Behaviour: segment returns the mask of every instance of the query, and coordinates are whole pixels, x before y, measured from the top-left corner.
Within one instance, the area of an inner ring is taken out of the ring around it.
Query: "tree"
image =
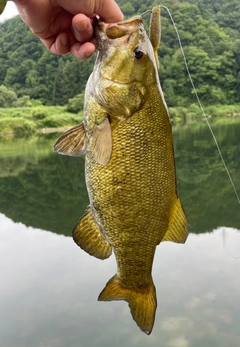
[[[135,9],[131,3],[130,2],[126,2],[128,3],[123,4],[121,8],[121,9],[125,16],[129,17],[133,15],[134,15],[135,11]]]
[[[17,100],[17,96],[15,92],[6,88],[5,86],[1,85],[0,88],[0,107],[6,108],[7,107],[14,107]]]
[[[187,1],[163,0],[163,5],[169,7],[179,32],[188,63],[199,93],[206,103],[226,102],[231,103],[239,102],[239,87],[240,55],[239,42],[240,26],[238,18],[239,0],[219,0],[217,3],[211,0],[191,0]],[[58,56],[48,52],[39,40],[17,16],[0,24],[0,85],[4,85],[9,89],[13,90],[18,97],[27,95],[32,99],[36,99],[45,105],[65,104],[77,95],[84,92],[86,84],[93,67],[96,55],[84,62],[73,57],[69,54],[64,56]],[[161,8],[162,37],[159,51],[160,69],[160,77],[166,99],[172,106],[192,104],[194,98],[184,64],[175,30],[169,18],[168,12]],[[159,4],[159,0],[119,0],[117,1],[127,17],[140,14],[147,10],[151,10],[153,6]],[[149,15],[144,16],[145,27],[148,28]]]

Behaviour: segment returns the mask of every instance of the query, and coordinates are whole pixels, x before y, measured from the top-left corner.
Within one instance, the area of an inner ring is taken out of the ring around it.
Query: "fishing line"
[[[141,17],[147,14],[148,13],[152,13],[152,10],[147,10],[141,14]]]
[[[234,183],[230,173],[228,169],[222,154],[218,143],[215,135],[211,127],[206,115],[199,97],[189,70],[188,65],[184,51],[182,45],[179,33],[178,32],[176,25],[168,7],[167,7],[163,5],[159,5],[159,8],[162,8],[166,9],[171,20],[174,28],[176,32],[179,44],[184,61],[187,73],[191,83],[194,92],[203,115],[206,122],[214,140],[216,146],[223,165],[225,169],[230,181],[236,196],[239,204],[240,204],[240,198],[237,191]]]

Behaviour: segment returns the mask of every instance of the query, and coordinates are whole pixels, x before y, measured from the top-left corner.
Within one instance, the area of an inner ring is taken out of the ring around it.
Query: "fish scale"
[[[165,203],[161,209],[161,201],[165,201],[165,193],[173,197],[167,201],[168,206],[173,204],[173,200],[178,198],[175,194],[175,173],[173,156],[162,155],[172,150],[172,139],[164,135],[169,132],[170,126],[167,112],[165,112],[165,127],[163,127],[163,121],[150,105],[157,103],[154,90],[149,93],[151,97],[142,110],[115,128],[112,134],[113,140],[113,150],[111,160],[107,166],[101,166],[100,164],[86,161],[86,169],[87,185],[90,199],[94,200],[93,207],[104,228],[104,233],[113,247],[118,267],[118,276],[127,287],[147,288],[152,282],[151,271],[156,246],[164,236],[168,226],[169,215],[171,211]],[[145,115],[145,108],[148,108],[149,119]],[[145,122],[150,129],[142,127]],[[155,124],[153,132],[151,124]],[[163,182],[166,189],[162,190]],[[92,152],[91,146],[88,150]]]
[[[73,237],[78,246],[95,257],[105,259],[114,252],[117,264],[117,272],[108,282],[99,296],[100,301],[123,300],[128,302],[133,318],[141,329],[148,334],[152,332],[157,304],[156,292],[152,277],[152,267],[156,246],[163,241],[170,241],[184,243],[188,234],[187,221],[177,194],[171,124],[158,76],[158,63],[157,50],[160,38],[160,19],[159,8],[153,8],[150,27],[150,41],[144,29],[141,16],[136,16],[126,21],[110,25],[94,20],[95,34],[99,53],[92,73],[86,87],[83,123],[64,133],[55,144],[55,150],[62,154],[71,155],[85,154],[85,174],[90,203],[86,213],[73,228]]]

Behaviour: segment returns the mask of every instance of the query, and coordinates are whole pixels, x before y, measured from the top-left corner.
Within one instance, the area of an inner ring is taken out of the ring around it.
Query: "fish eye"
[[[134,57],[139,60],[140,59],[142,59],[143,58],[145,54],[142,52],[144,51],[142,51],[138,48],[137,47],[134,51]]]

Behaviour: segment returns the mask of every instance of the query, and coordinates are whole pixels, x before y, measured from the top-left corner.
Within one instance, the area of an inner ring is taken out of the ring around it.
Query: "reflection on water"
[[[114,274],[116,269],[114,257],[104,261],[97,260],[77,248],[71,238],[32,228],[14,222],[0,214],[1,232],[0,255],[1,262],[0,295],[1,322],[0,327],[1,345],[5,347],[19,347],[42,346],[46,347],[125,346],[139,346],[202,347],[222,347],[239,345],[240,333],[239,329],[240,319],[240,279],[238,275],[240,271],[240,232],[231,228],[220,228],[209,234],[194,235],[190,234],[188,241],[184,246],[171,243],[162,243],[158,249],[155,259],[153,274],[158,294],[158,309],[154,329],[150,338],[141,332],[132,320],[127,304],[123,302],[96,302],[98,295],[109,278]]]
[[[48,347],[125,346],[214,347],[238,346],[240,337],[240,278],[240,215],[238,203],[223,167],[208,129],[202,126],[174,128],[174,139],[179,193],[190,224],[191,233],[185,245],[163,243],[158,247],[154,263],[153,275],[157,290],[158,308],[154,329],[150,338],[141,332],[132,320],[127,303],[123,302],[96,302],[98,296],[108,280],[114,275],[116,268],[114,257],[104,261],[97,260],[80,250],[70,238],[72,228],[83,213],[88,202],[84,179],[84,158],[70,158],[57,155],[51,149],[58,135],[54,134],[26,139],[0,139],[0,329],[1,347]],[[214,129],[238,192],[240,191],[240,123],[218,126]]]
[[[83,213],[88,203],[88,199],[85,185],[84,172],[84,157],[73,158],[61,156],[53,152],[53,144],[58,135],[52,134],[49,136],[44,136],[33,138],[29,140],[20,139],[8,142],[0,143],[0,211],[16,222],[20,221],[26,225],[67,235],[70,235],[72,228]],[[10,174],[6,175],[9,170]]]
[[[174,131],[174,135],[175,155],[177,167],[177,176],[179,192],[191,227],[190,232],[199,233],[212,230],[220,226],[228,226],[240,229],[240,207],[220,158],[215,144],[211,134],[208,128],[205,123],[192,127],[182,127]],[[212,125],[214,131],[223,155],[239,195],[240,195],[240,147],[239,143],[240,133],[240,122],[235,122],[218,126]]]
[[[61,156],[53,152],[53,144],[58,136],[56,133],[51,135],[12,141],[0,138],[0,211],[16,222],[20,221],[26,225],[55,232],[59,234],[70,235],[73,227],[84,212],[88,202],[84,176],[84,157],[76,158]],[[190,232],[195,233],[210,231],[220,226],[240,228],[239,205],[223,166],[210,133],[206,126],[197,126],[193,127],[183,127],[174,130],[174,141],[177,170],[178,189],[190,226]],[[237,188],[240,193],[240,149],[239,145],[240,131],[240,123],[236,123],[217,127],[214,129],[228,166]]]

